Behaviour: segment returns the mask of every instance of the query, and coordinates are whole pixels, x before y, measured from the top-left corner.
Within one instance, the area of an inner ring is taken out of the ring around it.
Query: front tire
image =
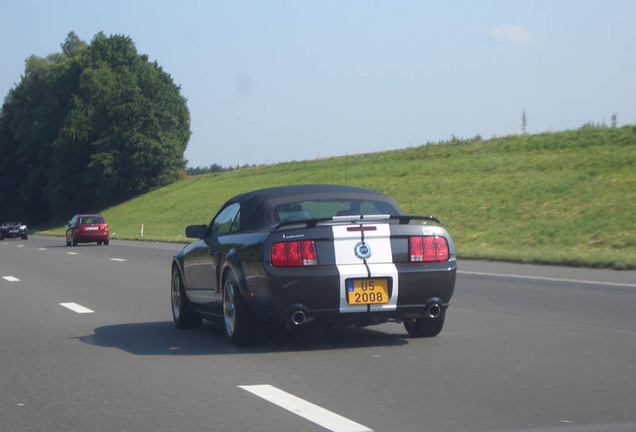
[[[228,272],[224,278],[223,287],[223,321],[226,334],[232,343],[239,345],[245,345],[250,343],[252,335],[251,321],[247,307],[240,293],[237,280],[233,273]]]
[[[445,310],[443,310],[437,318],[427,318],[405,319],[404,322],[404,327],[411,337],[416,338],[428,338],[437,336],[441,331],[443,327],[445,319]]]
[[[172,273],[171,288],[171,306],[173,318],[176,328],[180,329],[193,328],[198,328],[201,324],[202,320],[191,308],[187,298],[179,269],[175,266]]]

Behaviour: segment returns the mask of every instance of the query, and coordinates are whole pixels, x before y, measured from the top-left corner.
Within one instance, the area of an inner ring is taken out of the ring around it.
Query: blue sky
[[[264,164],[391,150],[460,137],[489,137],[521,133],[521,112],[526,111],[528,133],[574,129],[588,122],[609,124],[612,114],[616,114],[619,125],[636,124],[636,0],[467,1],[379,0],[129,1],[0,0],[0,97],[19,82],[29,55],[45,56],[57,52],[71,30],[88,43],[97,32],[130,36],[140,54],[146,54],[170,74],[189,104],[192,136],[185,154],[189,166]]]

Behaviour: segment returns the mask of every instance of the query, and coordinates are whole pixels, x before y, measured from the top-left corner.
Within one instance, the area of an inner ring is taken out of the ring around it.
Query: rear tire
[[[196,328],[200,327],[202,320],[192,309],[186,296],[184,287],[181,276],[180,270],[175,266],[173,268],[171,284],[171,306],[173,318],[176,328],[181,329],[192,328]]]
[[[428,338],[437,336],[443,328],[445,317],[445,310],[443,310],[437,318],[424,318],[408,319],[404,320],[404,327],[411,337],[416,338]]]
[[[241,296],[238,283],[234,274],[229,270],[224,277],[223,286],[223,321],[225,332],[232,343],[239,346],[249,344],[252,339],[252,333],[251,318],[246,304]]]
[[[105,245],[109,245],[109,239],[105,239],[107,240],[104,240],[103,244]]]

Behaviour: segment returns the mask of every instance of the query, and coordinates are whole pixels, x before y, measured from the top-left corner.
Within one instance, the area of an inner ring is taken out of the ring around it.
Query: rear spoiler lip
[[[381,222],[391,220],[398,220],[400,224],[409,224],[412,220],[431,221],[441,225],[440,220],[433,216],[394,215],[348,215],[346,216],[337,216],[326,218],[318,218],[302,220],[286,221],[273,225],[272,229],[278,229],[285,226],[304,224],[308,228],[314,228],[320,223],[326,222],[345,223]]]

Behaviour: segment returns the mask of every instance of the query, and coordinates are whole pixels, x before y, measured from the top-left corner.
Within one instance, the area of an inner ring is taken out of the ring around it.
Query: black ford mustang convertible
[[[361,325],[379,324],[389,321],[402,322],[411,337],[433,337],[442,330],[447,309],[454,290],[457,266],[453,242],[448,233],[433,216],[405,216],[393,198],[376,191],[351,187],[330,185],[300,185],[264,189],[239,195],[226,202],[209,225],[191,225],[186,228],[186,236],[199,239],[175,254],[172,262],[171,301],[173,317],[177,328],[196,327],[205,319],[221,321],[230,340],[237,344],[247,343],[257,322],[272,321],[294,326],[314,321]]]

